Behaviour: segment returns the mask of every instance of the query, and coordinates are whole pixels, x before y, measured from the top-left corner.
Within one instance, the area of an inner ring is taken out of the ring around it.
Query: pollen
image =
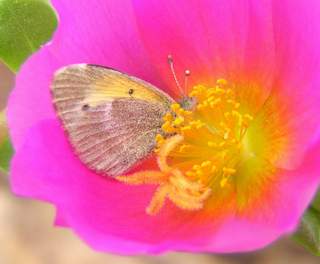
[[[233,177],[237,172],[237,168],[241,160],[243,148],[243,139],[253,118],[250,114],[243,111],[234,91],[225,79],[218,79],[214,88],[201,85],[194,86],[188,96],[197,103],[192,109],[185,110],[179,103],[171,104],[170,111],[163,116],[162,133],[156,136],[156,154],[160,171],[139,172],[133,175],[116,177],[127,184],[156,184],[158,187],[146,210],[147,214],[155,215],[160,211],[167,199],[183,210],[199,210],[204,207],[209,198],[215,195],[214,191],[229,188],[233,183]]]

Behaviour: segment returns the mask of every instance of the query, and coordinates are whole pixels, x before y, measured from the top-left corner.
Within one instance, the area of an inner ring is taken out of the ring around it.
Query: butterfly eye
[[[131,95],[135,92],[134,91],[131,87],[128,91],[128,94]]]
[[[86,104],[82,106],[82,110],[85,111],[86,111],[91,107],[87,104]]]

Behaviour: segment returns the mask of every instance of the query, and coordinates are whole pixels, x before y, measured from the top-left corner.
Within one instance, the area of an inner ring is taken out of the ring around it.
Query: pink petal
[[[296,228],[302,214],[309,204],[317,190],[320,178],[320,140],[307,152],[303,161],[297,169],[293,171],[280,170],[276,177],[277,181],[272,192],[270,201],[258,208],[254,217],[244,218],[238,217],[230,218],[223,223],[213,237],[212,243],[205,247],[205,251],[228,252],[246,251],[260,248],[266,246],[282,234],[293,232]]]
[[[27,130],[35,123],[47,118],[56,118],[52,105],[49,89],[53,74],[60,67],[75,63],[87,63],[104,65],[136,76],[160,86],[161,80],[156,76],[152,66],[149,62],[138,35],[130,1],[110,1],[94,0],[90,2],[90,6],[95,8],[88,8],[88,2],[84,0],[76,0],[60,1],[56,0],[53,3],[59,15],[59,26],[51,43],[45,46],[25,63],[17,76],[16,85],[9,101],[8,112],[8,117],[11,134],[15,148],[19,147],[23,142]]]
[[[286,116],[286,123],[283,124],[290,130],[289,138],[291,136],[295,139],[291,144],[291,150],[278,162],[278,166],[285,168],[294,168],[300,163],[303,157],[304,153],[319,136],[320,122],[319,124],[320,112],[319,102],[320,100],[320,48],[320,29],[319,25],[320,7],[320,3],[316,0],[312,0],[307,3],[297,0],[287,0],[283,1],[274,1],[273,12],[274,30],[275,34],[276,62],[275,81],[273,85],[273,96],[280,98],[280,104],[277,111],[280,115]],[[305,19],[298,19],[302,17]]]
[[[32,136],[17,153],[12,163],[11,180],[13,190],[17,194],[48,201],[55,204],[63,217],[62,226],[69,226],[74,230],[95,249],[128,254],[133,254],[145,252],[161,252],[169,249],[176,250],[226,252],[231,252],[256,249],[266,245],[284,233],[292,231],[298,222],[299,218],[316,190],[320,173],[320,144],[318,143],[313,150],[309,152],[300,168],[295,171],[283,172],[279,174],[279,184],[277,190],[273,192],[273,200],[253,216],[248,218],[232,214],[226,219],[219,217],[185,212],[168,203],[156,217],[149,216],[145,213],[145,209],[154,191],[154,186],[128,186],[115,181],[103,178],[88,171],[68,149],[68,144],[58,122],[44,121],[29,132]]]
[[[157,66],[162,78],[177,92],[172,75],[166,61],[168,54],[172,54],[176,65],[177,72],[181,83],[184,70],[188,69],[192,71],[191,84],[200,83],[212,84],[218,78],[223,77],[236,83],[240,83],[240,94],[245,92],[245,98],[241,99],[244,104],[252,101],[255,105],[253,110],[257,110],[270,95],[280,97],[281,104],[278,110],[281,114],[287,117],[286,125],[290,131],[288,136],[295,138],[290,145],[290,150],[277,162],[277,166],[284,168],[293,168],[299,165],[308,146],[315,136],[319,127],[320,107],[318,107],[320,99],[320,52],[320,29],[319,25],[320,7],[319,1],[313,0],[306,4],[302,1],[297,0],[275,1],[236,0],[226,1],[222,0],[188,1],[179,0],[166,2],[153,0],[146,1],[140,0],[134,0],[134,7],[140,32],[153,64]],[[260,88],[258,92],[249,92],[253,83]]]
[[[271,1],[238,0],[224,1],[225,0],[185,1],[181,0],[175,1],[133,0],[140,32],[153,64],[157,66],[164,80],[171,84],[172,90],[176,90],[172,81],[172,75],[166,61],[168,54],[172,54],[176,67],[178,76],[183,84],[182,76],[185,69],[191,70],[191,78],[192,84],[206,83],[212,85],[217,78],[238,79],[249,72],[260,81],[268,82],[272,79],[274,51],[273,46],[273,30],[271,22]],[[265,86],[266,92],[269,88]]]
[[[12,162],[11,181],[13,191],[18,194],[51,202],[58,207],[58,224],[71,227],[92,246],[97,249],[123,253],[134,253],[159,250],[172,240],[172,235],[176,234],[178,240],[183,240],[192,234],[181,233],[181,228],[192,227],[193,222],[190,218],[190,214],[182,212],[171,206],[156,218],[146,215],[145,210],[150,200],[155,188],[154,186],[140,186],[140,187],[125,185],[114,180],[106,179],[87,170],[72,153],[60,126],[56,121],[43,121],[29,131],[26,142],[17,152]]]
[[[49,201],[57,207],[57,224],[70,227],[96,249],[128,254],[174,250],[229,252],[257,249],[271,242],[282,234],[293,230],[312,197],[319,181],[320,134],[319,121],[319,30],[318,22],[320,5],[314,0],[309,1],[307,5],[300,1],[253,1],[237,0],[177,1],[163,2],[151,0],[147,1],[134,1],[134,10],[129,1],[91,1],[90,5],[98,7],[88,10],[87,1],[81,0],[60,1],[56,0],[54,4],[60,15],[60,26],[52,43],[30,58],[17,77],[17,83],[9,103],[9,125],[17,154],[13,160],[11,174],[12,188],[17,194]],[[277,111],[288,115],[289,125],[298,140],[291,153],[278,163],[281,168],[297,168],[291,171],[282,170],[278,176],[279,180],[270,200],[250,218],[231,213],[227,219],[218,216],[184,212],[168,203],[158,216],[150,217],[144,213],[154,191],[152,186],[131,187],[99,176],[87,170],[73,154],[54,113],[49,92],[49,88],[53,73],[56,69],[67,64],[85,62],[110,66],[137,76],[161,86],[162,80],[173,88],[172,76],[166,61],[167,54],[172,54],[180,77],[185,69],[192,70],[192,81],[211,84],[218,76],[246,82],[252,78],[262,86],[259,104],[271,93],[285,99]],[[137,16],[138,28],[136,28],[134,12]],[[143,44],[148,49],[147,55],[143,49]],[[143,40],[139,40],[138,29]]]

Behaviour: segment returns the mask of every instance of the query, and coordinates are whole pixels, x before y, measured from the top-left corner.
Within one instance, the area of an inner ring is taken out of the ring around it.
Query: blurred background
[[[54,219],[54,209],[48,204],[15,197],[10,193],[8,177],[0,173],[0,264],[62,264],[66,263],[71,264],[103,264],[107,263],[124,264],[189,264],[193,263],[202,264],[279,264],[287,263],[294,264],[320,264],[320,258],[311,255],[302,248],[286,237],[260,251],[252,253],[227,255],[200,254],[170,253],[158,256],[149,256],[127,257],[98,253],[92,250],[80,240],[70,231],[66,229],[54,227],[52,223]],[[14,76],[5,66],[0,63],[0,111],[4,108],[9,93],[14,84]]]

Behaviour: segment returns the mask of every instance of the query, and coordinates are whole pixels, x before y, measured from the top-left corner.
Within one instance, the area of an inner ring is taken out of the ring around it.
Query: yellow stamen
[[[143,172],[138,172],[133,174],[129,176],[117,176],[116,179],[127,184],[133,185],[150,184],[158,184],[162,183],[165,179],[165,175],[162,172],[158,171],[141,171]]]
[[[158,134],[155,139],[157,146],[156,155],[160,171],[144,172],[134,174],[130,176],[119,176],[117,179],[128,184],[154,184],[159,185],[147,209],[147,213],[153,215],[159,212],[167,198],[177,206],[185,210],[198,210],[204,207],[206,202],[213,193],[213,189],[221,188],[225,189],[232,183],[232,179],[237,172],[237,167],[241,159],[241,155],[243,138],[248,127],[253,118],[250,114],[242,112],[240,103],[226,80],[218,79],[215,87],[194,86],[189,96],[194,98],[198,105],[192,111],[183,109],[179,103],[172,104],[169,112],[165,114],[163,118],[164,122],[162,126],[163,135]]]
[[[159,186],[152,198],[152,199],[149,205],[146,210],[146,212],[150,215],[156,215],[160,210],[162,208],[165,201],[166,197],[168,193],[169,187],[167,186]]]
[[[167,141],[162,146],[158,154],[158,165],[161,171],[166,172],[170,171],[170,168],[167,163],[167,160],[166,160],[169,154],[179,143],[183,141],[183,137],[181,135],[177,135],[167,139]]]

